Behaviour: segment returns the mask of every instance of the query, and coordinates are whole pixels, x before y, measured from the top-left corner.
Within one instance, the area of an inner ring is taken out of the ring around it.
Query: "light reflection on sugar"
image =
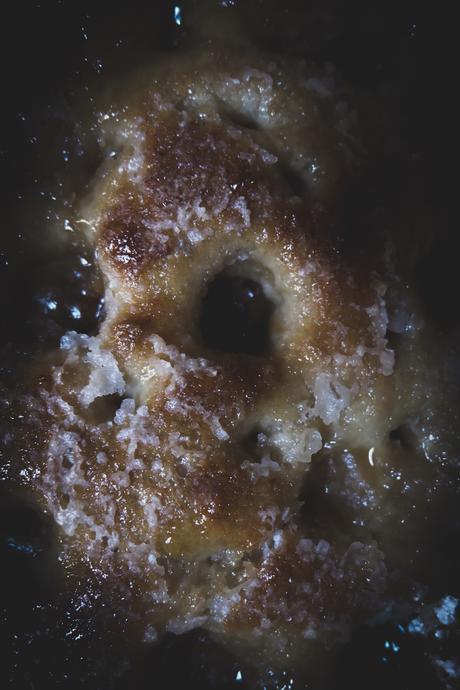
[[[407,628],[410,633],[415,634],[423,634],[425,630],[425,627],[423,623],[420,619],[414,619],[408,624]]]
[[[434,611],[439,621],[444,625],[448,625],[452,624],[455,620],[456,611],[459,603],[458,599],[452,596],[446,596],[441,602],[440,606],[434,609]]]
[[[49,311],[53,311],[57,309],[58,304],[56,300],[44,298],[39,300],[42,305]]]
[[[16,540],[12,536],[7,539],[7,546],[21,553],[35,557],[37,556],[37,553],[31,544],[27,543],[21,543]]]
[[[373,468],[374,466],[374,452],[375,450],[373,446],[369,451],[368,454],[368,459],[369,463]]]
[[[182,22],[182,15],[180,6],[174,6],[174,20],[177,26],[181,26]]]

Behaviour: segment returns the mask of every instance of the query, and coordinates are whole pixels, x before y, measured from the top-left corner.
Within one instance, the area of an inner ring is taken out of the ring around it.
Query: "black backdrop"
[[[389,154],[381,159],[385,174],[375,176],[377,182],[384,180],[388,209],[405,193],[428,200],[437,238],[420,265],[420,289],[428,315],[447,331],[457,325],[460,311],[453,306],[458,300],[455,240],[457,221],[457,125],[454,109],[457,88],[458,42],[453,3],[430,3],[427,7],[416,1],[354,0],[301,3],[258,0],[223,3],[208,2],[221,13],[233,11],[238,4],[246,4],[248,32],[259,45],[334,63],[348,84],[378,97],[383,108],[396,117],[395,131],[385,144]],[[174,19],[174,3],[163,1],[117,3],[104,0],[43,0],[39,2],[20,0],[3,4],[0,28],[1,73],[0,132],[1,197],[0,262],[0,342],[4,350],[22,348],[24,359],[31,356],[28,346],[35,326],[34,281],[28,281],[38,262],[28,248],[28,239],[37,226],[23,227],[23,208],[40,194],[42,172],[66,164],[61,135],[40,146],[42,128],[68,100],[67,95],[90,80],[101,79],[160,50],[169,50],[193,32],[188,23],[192,2],[180,2],[182,25]],[[117,668],[116,654],[104,640],[99,644],[101,663],[94,660],[91,637],[74,644],[60,637],[57,610],[43,616],[37,604],[51,599],[39,554],[47,547],[46,524],[41,524],[37,515],[17,505],[2,488],[0,512],[0,686],[25,689],[83,688],[236,688],[245,686],[234,679],[237,667],[200,634],[167,639],[159,648],[140,657],[133,653],[129,668]],[[428,659],[429,650],[388,628],[357,633],[338,662],[335,687],[414,689],[438,687]],[[439,551],[424,555],[443,576],[442,586],[457,594],[460,586],[460,567],[451,553],[453,539],[458,542],[458,511],[454,508],[439,523]],[[382,662],[382,648],[389,634],[401,647],[401,654]],[[37,546],[35,554],[11,548],[11,535]],[[1,365],[4,378],[9,376],[7,356]],[[297,23],[301,6],[305,9],[305,22]],[[290,17],[296,16],[296,27],[290,26]]]

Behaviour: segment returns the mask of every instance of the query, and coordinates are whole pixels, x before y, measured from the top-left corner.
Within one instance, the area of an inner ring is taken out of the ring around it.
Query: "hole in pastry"
[[[387,329],[385,333],[385,338],[387,342],[387,347],[392,350],[396,353],[399,348],[401,340],[401,334],[392,330]]]
[[[296,170],[287,160],[279,159],[277,166],[280,174],[287,184],[287,185],[294,196],[303,196],[307,190],[306,182],[299,171]]]
[[[263,433],[260,427],[256,426],[249,431],[243,438],[241,442],[242,454],[245,460],[249,460],[252,462],[260,462],[261,458],[261,447],[260,442],[263,440],[262,435]]]
[[[62,459],[62,463],[61,463],[63,468],[69,470],[73,467],[73,463],[71,459],[67,456],[69,455],[64,455]]]
[[[336,497],[330,494],[329,487],[330,480],[328,473],[327,461],[322,458],[318,458],[312,468],[307,481],[301,493],[299,498],[302,504],[300,511],[302,522],[308,526],[310,533],[318,533],[322,536],[338,522],[344,522],[346,518]],[[347,518],[346,522],[349,527],[349,521]]]
[[[365,526],[367,510],[373,503],[373,493],[371,487],[366,483],[361,475],[356,458],[350,452],[331,452],[322,450],[312,464],[303,489],[299,497],[302,504],[300,515],[302,522],[308,527],[309,533],[317,538],[323,538],[329,541],[332,534],[336,540],[348,540],[352,534],[358,540],[361,529]]]
[[[60,505],[63,510],[67,509],[68,505],[69,505],[70,499],[69,495],[66,493],[65,493],[61,495],[59,501]]]
[[[415,444],[415,434],[411,428],[408,424],[404,424],[390,431],[389,437],[392,442],[400,444],[401,448],[408,449],[414,448]]]
[[[206,347],[223,352],[263,356],[269,353],[271,341],[270,334],[271,319],[275,306],[273,302],[267,297],[261,284],[252,278],[241,275],[234,275],[224,272],[215,277],[209,285],[202,302],[199,320],[199,329]]]
[[[260,463],[267,458],[276,461],[280,461],[280,451],[272,444],[270,437],[270,431],[257,423],[240,441],[241,453],[242,460],[254,463]]]
[[[86,408],[85,419],[92,424],[97,425],[107,423],[112,421],[124,398],[117,393],[98,397]]]

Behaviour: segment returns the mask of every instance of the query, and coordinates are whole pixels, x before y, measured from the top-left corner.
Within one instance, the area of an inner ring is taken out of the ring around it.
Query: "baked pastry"
[[[247,54],[237,56],[189,57],[159,65],[102,98],[95,126],[106,158],[70,224],[90,239],[105,286],[105,315],[96,336],[69,331],[37,397],[41,406],[41,463],[30,483],[60,529],[65,566],[72,572],[93,572],[108,590],[123,591],[127,618],[145,641],[201,627],[255,668],[302,668],[314,676],[323,654],[345,640],[353,627],[389,613],[396,596],[389,575],[404,559],[404,548],[393,533],[405,500],[396,484],[422,453],[433,458],[447,444],[445,415],[420,341],[422,325],[413,296],[395,275],[390,252],[357,260],[340,253],[333,220],[337,201],[359,155],[353,115],[340,98],[331,75],[297,61]],[[388,341],[390,329],[401,337],[397,359]],[[313,497],[320,484],[323,505]]]

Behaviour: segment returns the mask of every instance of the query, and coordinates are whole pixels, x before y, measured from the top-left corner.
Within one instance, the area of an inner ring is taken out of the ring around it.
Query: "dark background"
[[[0,30],[1,71],[0,144],[2,226],[0,232],[0,372],[7,383],[13,378],[18,355],[25,363],[69,327],[88,328],[98,320],[98,293],[81,303],[79,276],[67,276],[69,298],[81,306],[82,322],[74,324],[64,308],[51,316],[37,304],[37,286],[51,260],[31,247],[40,247],[39,234],[50,205],[43,202],[64,167],[79,155],[70,132],[72,94],[97,85],[160,51],[191,42],[207,27],[193,25],[197,3],[180,2],[182,25],[175,24],[172,2],[51,1],[29,2],[21,0],[3,5]],[[379,130],[375,143],[379,161],[372,177],[373,192],[361,201],[364,207],[377,198],[386,221],[409,198],[434,230],[418,266],[419,288],[428,316],[444,331],[452,331],[459,324],[457,265],[455,242],[457,222],[457,124],[454,111],[458,81],[457,31],[453,4],[357,0],[314,2],[247,1],[222,3],[209,1],[208,8],[231,22],[241,5],[246,34],[261,48],[302,55],[322,63],[331,61],[344,81],[374,104]],[[178,639],[171,638],[143,656],[119,647],[119,642],[89,626],[80,640],[66,640],[61,622],[65,612],[55,594],[47,563],[54,558],[52,527],[8,487],[0,482],[0,687],[35,690],[61,688],[225,688],[251,687],[235,680],[238,666],[198,632]],[[429,661],[430,648],[389,626],[358,632],[338,661],[333,690],[344,687],[403,690],[436,689],[439,685]],[[445,572],[443,584],[458,591],[460,570],[448,557],[454,540],[458,543],[458,514],[453,512],[448,533],[441,520],[439,553],[425,554]],[[400,653],[385,652],[385,640],[397,641]],[[51,291],[64,279],[59,271],[46,288]]]

